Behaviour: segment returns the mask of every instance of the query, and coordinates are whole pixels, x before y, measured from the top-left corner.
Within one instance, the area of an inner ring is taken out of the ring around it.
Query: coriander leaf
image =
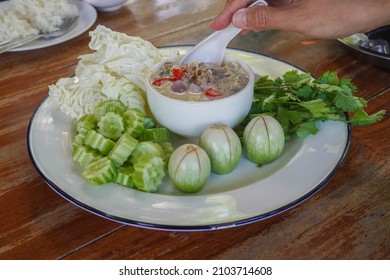
[[[356,97],[358,98],[360,103],[361,103],[361,106],[362,108],[367,106],[368,105],[367,100],[362,97]]]
[[[317,133],[318,133],[319,130],[317,126],[315,121],[308,121],[310,122],[305,122],[296,126],[295,128],[296,134],[300,137],[304,138],[311,134],[313,135]]]
[[[299,114],[301,113],[297,111],[286,111],[286,115],[288,116],[289,121],[292,125],[296,125],[302,122],[303,122],[303,114]]]
[[[319,78],[315,80],[315,82],[321,84],[334,85],[338,85],[340,80],[339,79],[337,75],[337,72],[331,72],[327,71]]]
[[[299,97],[304,100],[309,100],[312,95],[314,91],[313,87],[312,87],[308,85],[303,85],[302,87],[298,89],[297,93],[298,97]]]
[[[337,92],[334,98],[334,103],[336,107],[341,109],[344,111],[348,112],[352,112],[360,108],[364,107],[364,105],[362,102],[361,98],[360,98],[353,96],[346,95],[341,92]]]
[[[357,87],[352,83],[351,79],[343,78],[345,79],[341,79],[339,84],[340,84],[341,87],[348,87],[353,95],[357,90]]]
[[[261,109],[264,112],[271,112],[276,110],[277,109],[277,105],[276,105],[272,102],[275,102],[275,94],[271,94],[271,95],[263,100],[263,103]]]
[[[298,73],[298,71],[296,70],[292,70],[287,72],[283,75],[284,80],[284,84],[291,86],[293,89],[297,89],[303,85],[308,83],[308,82],[312,80],[312,78],[310,74],[308,73]]]
[[[285,83],[293,83],[297,81],[299,81],[300,77],[299,79],[299,74],[297,70],[289,70],[291,71],[287,71],[283,76]]]
[[[272,85],[274,84],[273,80],[268,77],[270,76],[262,76],[256,80],[255,85],[256,86]]]
[[[322,100],[318,99],[315,100],[314,100],[303,102],[297,103],[301,106],[305,108],[310,111],[313,115],[315,117],[323,117],[323,115],[329,113],[330,111],[326,102]]]
[[[297,96],[297,94],[295,94],[292,92],[286,92],[285,94],[285,98],[283,99],[283,97],[279,98],[279,100],[286,100],[285,101],[285,102],[292,101],[298,101],[299,103],[300,99]]]
[[[344,94],[351,96],[353,95],[353,89],[352,89],[349,87],[345,85],[340,85],[340,88]]]
[[[323,91],[326,91],[328,93],[343,92],[343,90],[340,86],[336,85],[326,84],[316,84],[316,87]]]
[[[353,116],[349,121],[352,125],[357,127],[370,125],[379,121],[383,119],[384,116],[386,111],[384,110],[379,111],[371,115],[369,115],[365,112],[363,108],[359,108],[359,109],[355,111]]]
[[[292,125],[297,125],[303,122],[303,115],[299,113],[301,112],[284,109],[286,108],[279,107],[279,108],[275,117],[280,123],[285,133],[285,137],[287,135],[289,131],[289,127]]]
[[[279,87],[283,85],[284,84],[284,80],[280,77],[276,78],[274,81],[274,85],[279,86]]]
[[[326,114],[325,118],[321,120],[325,120],[342,121],[346,121],[346,116],[342,114]]]
[[[261,106],[260,102],[253,102],[251,108],[249,112],[249,114],[258,114],[262,112]]]

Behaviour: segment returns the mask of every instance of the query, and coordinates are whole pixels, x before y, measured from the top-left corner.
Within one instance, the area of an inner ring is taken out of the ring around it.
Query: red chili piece
[[[186,71],[186,68],[173,68],[172,71],[173,76],[177,78],[177,79],[181,79]]]
[[[206,91],[205,95],[208,97],[213,98],[221,97],[223,94],[219,91],[215,90],[211,88],[210,88]]]
[[[179,79],[175,77],[162,77],[160,78],[156,78],[152,83],[153,86],[160,86],[164,84],[165,82],[170,81],[168,82],[173,82]]]

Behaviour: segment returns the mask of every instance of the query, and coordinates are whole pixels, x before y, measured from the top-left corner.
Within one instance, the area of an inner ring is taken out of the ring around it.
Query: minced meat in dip
[[[228,62],[220,67],[214,64],[193,62],[187,65],[175,65],[170,62],[166,62],[152,80],[152,85],[162,94],[175,99],[190,101],[204,101],[216,99],[232,95],[242,90],[249,83],[249,77],[246,71],[236,62]]]

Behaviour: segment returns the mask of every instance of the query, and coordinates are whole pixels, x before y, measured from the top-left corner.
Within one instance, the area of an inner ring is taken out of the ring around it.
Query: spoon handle
[[[223,39],[223,41],[226,41],[226,45],[236,36],[243,30],[239,28],[238,28],[233,25],[233,23],[230,23],[230,25],[224,29],[219,31],[217,31],[210,35],[210,37],[218,37],[218,41],[219,39],[221,44]],[[247,7],[260,6],[266,6],[268,5],[266,1],[260,0],[256,1],[255,1]]]

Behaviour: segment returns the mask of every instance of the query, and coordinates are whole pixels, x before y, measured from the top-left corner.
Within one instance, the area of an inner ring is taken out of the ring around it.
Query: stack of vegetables
[[[76,120],[72,156],[82,169],[82,176],[92,185],[101,185],[113,182],[128,187],[147,192],[157,192],[167,173],[173,185],[181,191],[189,193],[199,192],[205,185],[211,173],[220,174],[227,174],[233,171],[239,163],[243,155],[250,161],[260,166],[274,161],[282,153],[285,141],[295,134],[300,137],[306,137],[318,132],[317,122],[330,120],[347,122],[355,126],[371,125],[381,120],[385,114],[384,109],[370,115],[364,110],[368,103],[364,98],[355,96],[356,86],[348,79],[340,79],[335,72],[327,72],[315,80],[309,73],[300,73],[295,70],[286,72],[283,76],[273,79],[266,76],[261,77],[256,81],[251,112],[239,126],[233,129],[225,125],[217,124],[211,126],[201,134],[198,145],[186,144],[174,149],[171,142],[170,133],[166,128],[157,127],[153,120],[146,115],[146,103],[144,91],[143,77],[156,63],[162,61],[162,57],[157,48],[143,39],[112,31],[104,26],[99,26],[90,34],[91,40],[89,47],[96,52],[81,56],[74,77],[60,79],[56,84],[49,87],[49,94],[58,104],[61,111]]]
[[[135,109],[129,109],[121,102],[117,100],[111,100],[100,103],[96,108],[94,114],[86,114],[77,121],[75,126],[76,134],[74,140],[72,157],[83,168],[82,175],[85,180],[94,185],[100,185],[114,182],[124,186],[138,189],[147,192],[156,192],[165,175],[165,171],[169,157],[173,150],[169,131],[165,128],[156,127],[152,119]]]

